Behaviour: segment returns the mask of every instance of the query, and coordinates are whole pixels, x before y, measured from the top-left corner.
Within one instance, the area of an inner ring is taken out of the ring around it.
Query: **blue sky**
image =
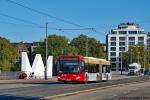
[[[150,8],[149,3],[150,5],[150,0],[11,0],[32,8],[46,13],[65,20],[78,24],[85,27],[94,28],[98,31],[97,33],[89,30],[83,30],[65,31],[63,32],[52,29],[50,29],[51,27],[58,28],[70,28],[77,29],[82,27],[80,27],[74,26],[57,20],[53,18],[39,14],[11,3],[6,0],[0,0],[0,14],[5,14],[14,17],[30,21],[38,24],[44,27],[46,22],[49,22],[48,27],[49,27],[48,32],[48,34],[57,34],[66,36],[70,40],[75,37],[81,34],[82,33],[95,38],[105,43],[105,38],[107,33],[112,29],[117,28],[118,23],[127,22],[135,22],[139,23],[141,27],[145,29],[146,32],[150,32]],[[11,42],[21,42],[19,41],[27,42],[38,41],[44,38],[45,36],[45,30],[44,28],[40,28],[36,26],[29,23],[26,23],[19,21],[0,15],[0,36],[7,38],[11,40]],[[30,26],[24,26],[26,25],[32,25]]]

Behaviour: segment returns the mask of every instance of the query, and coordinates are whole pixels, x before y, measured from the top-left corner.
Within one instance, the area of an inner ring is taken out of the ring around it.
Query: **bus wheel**
[[[108,75],[106,75],[106,83],[108,80]]]
[[[97,75],[96,80],[96,82],[99,82],[100,80],[99,75]]]
[[[67,84],[69,82],[65,81],[64,80],[64,84]]]
[[[88,76],[86,75],[84,83],[87,84],[88,82]]]

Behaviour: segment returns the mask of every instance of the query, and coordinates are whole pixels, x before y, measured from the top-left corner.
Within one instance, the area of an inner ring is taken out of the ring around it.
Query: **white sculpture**
[[[33,62],[32,67],[31,66],[29,60],[29,59],[26,52],[22,52],[21,61],[21,71],[23,71],[27,74],[27,78],[44,78],[45,73],[44,75],[45,69],[44,64],[42,59],[41,54],[36,54],[35,58]],[[48,78],[52,78],[53,68],[53,56],[49,56],[47,60],[47,76]]]

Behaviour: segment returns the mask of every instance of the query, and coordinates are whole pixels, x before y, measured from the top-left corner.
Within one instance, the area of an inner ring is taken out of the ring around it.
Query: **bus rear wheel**
[[[84,83],[87,84],[88,82],[88,76],[86,75]]]

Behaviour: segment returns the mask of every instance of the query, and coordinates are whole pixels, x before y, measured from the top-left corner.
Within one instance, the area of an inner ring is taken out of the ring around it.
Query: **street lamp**
[[[130,63],[132,63],[132,49],[131,47],[131,52],[130,59]]]
[[[47,54],[48,50],[47,51],[48,47],[48,43],[47,38],[48,27],[48,23],[46,21],[46,41],[44,42],[46,42],[45,46],[46,50],[45,53],[46,51],[45,61],[46,59],[45,72],[45,80],[47,80],[47,58],[48,52]]]
[[[121,76],[122,74],[122,49],[121,51]]]

